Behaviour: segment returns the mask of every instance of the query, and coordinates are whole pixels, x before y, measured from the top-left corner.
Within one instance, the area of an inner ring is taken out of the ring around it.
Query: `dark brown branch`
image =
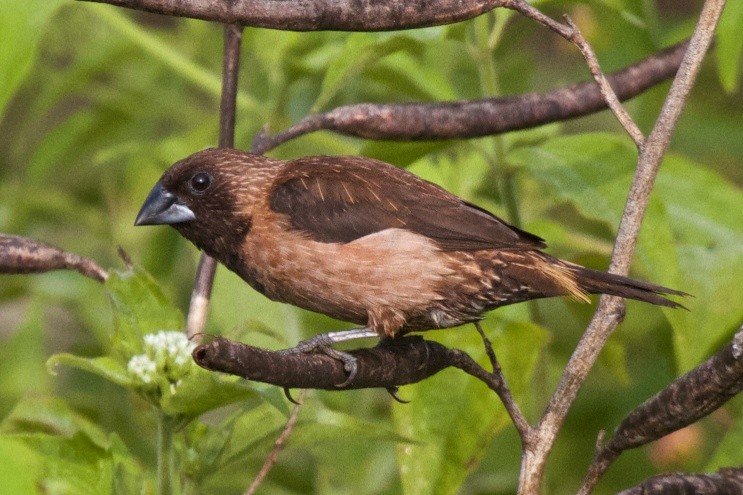
[[[220,106],[220,116],[219,147],[234,148],[234,140],[236,112],[236,106],[241,42],[242,38],[242,27],[234,25],[224,25],[224,45],[222,91]],[[205,254],[202,254],[198,267],[187,318],[187,335],[192,337],[202,332],[205,326],[208,312],[208,304],[212,289],[217,266],[217,261]]]
[[[625,450],[638,447],[647,444],[693,423],[713,412],[743,390],[743,326],[740,327],[731,342],[706,361],[689,372],[675,380],[663,390],[633,410],[619,425],[610,441],[598,451],[584,483],[587,488],[581,493],[588,493],[612,462]]]
[[[263,382],[286,388],[308,388],[330,390],[339,390],[338,384],[345,382],[348,376],[341,361],[321,353],[288,353],[284,351],[271,351],[217,337],[211,342],[197,346],[193,353],[195,362],[206,369],[236,375],[250,380]],[[503,387],[502,376],[488,372],[463,351],[449,348],[432,341],[427,341],[418,336],[407,336],[394,339],[385,344],[374,347],[346,351],[357,359],[358,370],[353,380],[341,389],[383,388],[387,389],[406,384],[416,383],[431,376],[448,367],[455,367],[481,380],[502,398]]]
[[[273,136],[262,133],[255,137],[253,148],[256,152],[262,153],[296,137],[319,130],[329,130],[347,135],[373,139],[404,140],[429,140],[477,137],[538,126],[547,123],[584,116],[608,108],[596,82],[586,81],[581,83],[540,94],[536,93],[479,100],[427,104],[419,103],[397,104],[358,104],[339,107],[328,112],[306,117],[290,128]],[[639,62],[607,76],[620,101],[624,101],[671,77],[676,73],[688,43],[683,42],[658,52]]]
[[[706,361],[683,376],[678,378],[667,387],[631,412],[621,423],[604,449],[620,451],[641,446],[695,422],[716,410],[733,397],[743,390],[743,325],[736,334],[732,342],[728,344]]]
[[[511,4],[509,0],[312,0],[293,1],[279,0],[88,0],[124,7],[172,16],[187,17],[245,26],[294,31],[334,30],[339,31],[379,31],[396,30],[448,24],[469,19],[500,6]]]
[[[265,350],[217,337],[212,342],[198,346],[193,352],[194,360],[204,368],[236,375],[250,380],[263,382],[286,388],[309,388],[331,390],[338,390],[337,385],[342,383],[348,378],[342,362],[324,354],[290,353]],[[358,360],[358,371],[354,379],[344,389],[373,388],[387,388],[420,381],[452,365],[447,348],[436,343],[426,341],[418,337],[405,337],[394,340],[392,344],[373,348],[347,351]]]
[[[51,245],[29,238],[11,235],[0,234],[0,274],[32,274],[64,269],[77,271],[87,277],[100,282],[105,282],[108,276],[107,272],[91,259],[68,252]]]
[[[713,474],[672,474],[652,477],[641,484],[623,491],[618,495],[679,495],[683,494],[704,495],[743,495],[743,468],[723,468]]]

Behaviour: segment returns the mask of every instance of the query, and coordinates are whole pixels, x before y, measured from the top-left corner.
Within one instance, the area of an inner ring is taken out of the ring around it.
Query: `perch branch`
[[[341,134],[372,139],[403,140],[433,140],[478,137],[533,127],[552,122],[566,120],[590,114],[607,108],[607,104],[596,82],[588,81],[540,94],[535,93],[478,100],[438,103],[376,104],[358,104],[342,106],[325,113],[307,116],[288,129],[273,136],[268,136],[265,130],[256,136],[253,145],[254,152],[263,153],[297,137],[320,130],[330,130]],[[683,42],[665,49],[606,77],[620,101],[624,101],[673,76],[679,67],[688,42]]]
[[[242,36],[242,27],[233,25],[224,25],[224,45],[222,91],[220,107],[219,147],[234,148],[234,134],[236,114],[236,103],[238,82],[240,51]],[[201,333],[205,326],[208,313],[208,304],[212,289],[217,265],[217,261],[205,254],[202,253],[198,267],[187,318],[187,336],[191,338]]]
[[[516,424],[526,431],[528,427],[522,413],[515,404],[501,376],[487,371],[462,350],[448,348],[434,341],[427,341],[419,336],[400,337],[375,347],[346,351],[357,359],[358,370],[353,380],[341,387],[348,377],[342,362],[323,353],[287,353],[262,349],[220,337],[196,347],[193,352],[195,362],[206,369],[236,375],[250,380],[263,382],[286,388],[309,388],[330,390],[372,388],[392,388],[421,381],[448,367],[455,367],[482,381],[501,398],[504,404],[511,404],[506,408]]]
[[[709,48],[724,5],[725,0],[706,0],[687,50],[656,123],[640,152],[634,178],[620,224],[610,266],[610,273],[627,274],[634,251],[641,223],[657,173],[679,116],[706,53]],[[545,463],[571,404],[609,336],[623,318],[625,305],[622,299],[609,296],[602,296],[598,309],[570,359],[556,390],[537,427],[537,434],[533,436],[536,441],[525,449],[519,485],[519,493],[537,493],[540,485]]]
[[[504,375],[502,373],[502,369],[493,349],[491,342],[483,330],[479,322],[475,321],[474,325],[484,344],[485,350],[493,370],[491,374],[497,377],[500,382],[498,394],[505,407],[521,438],[522,442],[526,442],[527,437],[531,434],[531,427],[525,417],[518,404],[513,397]]]

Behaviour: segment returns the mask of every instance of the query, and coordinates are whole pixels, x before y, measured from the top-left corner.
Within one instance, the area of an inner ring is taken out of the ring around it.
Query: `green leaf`
[[[3,364],[0,370],[0,397],[3,397],[3,403],[0,407],[0,417],[8,413],[13,403],[24,394],[46,392],[51,389],[50,377],[39,364],[44,361],[46,350],[46,342],[43,319],[44,311],[39,301],[33,301],[24,310],[25,314],[23,322],[15,329],[11,335],[3,339],[0,349],[0,360]]]
[[[650,281],[688,292],[694,296],[683,302],[691,311],[661,309],[674,328],[674,346],[680,371],[689,370],[716,348],[743,316],[743,300],[736,289],[743,274],[743,210],[737,206],[743,204],[743,193],[716,173],[675,155],[669,155],[662,165],[639,237],[636,264]],[[508,155],[511,162],[524,167],[557,198],[571,204],[586,218],[598,220],[615,229],[618,224],[634,170],[635,150],[628,140],[607,134],[587,134],[553,139],[537,147],[521,148]]]
[[[3,433],[44,433],[66,437],[71,437],[77,434],[83,435],[99,448],[107,448],[110,444],[104,432],[96,425],[74,411],[61,399],[49,397],[37,397],[20,401],[13,410],[2,422],[0,429]]]
[[[722,14],[717,31],[717,40],[715,51],[718,73],[723,88],[729,93],[733,93],[739,90],[741,61],[743,60],[743,38],[741,34],[743,30],[743,2],[728,2]]]
[[[714,172],[688,160],[672,155],[665,161],[663,172],[658,178],[656,190],[666,206],[678,248],[679,270],[683,275],[681,289],[695,296],[683,302],[691,311],[664,311],[674,327],[674,343],[681,372],[691,369],[712,353],[732,334],[743,319],[743,300],[740,296],[740,282],[743,278],[743,207],[743,191]]]
[[[401,395],[412,402],[408,404],[393,404],[393,417],[397,432],[402,436],[412,439],[417,443],[399,445],[397,450],[400,473],[405,494],[442,494],[457,493],[463,481],[477,466],[494,436],[510,423],[508,415],[494,392],[478,380],[456,369],[448,369],[423,382],[402,388]],[[484,322],[485,333],[492,338],[495,351],[511,389],[518,401],[522,400],[533,374],[540,351],[547,341],[547,335],[542,328],[527,322],[494,321],[490,319]],[[463,328],[455,332],[454,346],[464,350],[487,368],[482,341],[473,329]]]
[[[328,448],[328,443],[338,442],[343,443],[352,438],[354,442],[363,441],[373,442],[380,441],[409,443],[411,438],[388,429],[386,425],[374,422],[366,421],[354,416],[322,407],[316,407],[316,402],[303,409],[295,431],[292,437],[292,445],[306,447],[318,454],[324,454]]]
[[[116,384],[127,388],[133,386],[133,381],[126,368],[120,361],[110,357],[106,357],[88,358],[67,353],[62,353],[54,355],[47,360],[47,368],[50,373],[56,374],[56,367],[62,365],[90,372]]]
[[[174,391],[163,395],[160,406],[165,413],[171,416],[195,417],[207,411],[236,402],[261,397],[247,381],[234,377],[207,371],[194,365],[191,372],[181,380],[180,384],[176,386]]]
[[[93,4],[85,6],[96,14],[106,24],[129,42],[136,45],[150,56],[170,69],[176,75],[186,80],[215,97],[221,94],[221,81],[219,75],[200,66],[189,59],[180,51],[167,44],[150,33],[148,29],[134,22],[121,10]],[[255,100],[245,93],[238,91],[236,99],[237,106],[242,110],[252,112],[259,106]]]
[[[318,111],[325,107],[340,90],[346,84],[352,81],[367,68],[383,57],[400,50],[409,50],[416,51],[421,49],[421,42],[412,37],[403,34],[385,35],[366,33],[354,33],[349,36],[342,53],[332,61],[326,72],[321,87],[321,91],[313,106],[313,111]]]
[[[0,428],[5,438],[10,438],[32,450],[42,464],[34,477],[37,488],[46,493],[81,494],[109,494],[114,492],[115,477],[120,487],[123,480],[127,480],[127,486],[142,486],[141,469],[124,445],[115,435],[109,437],[96,425],[73,411],[62,400],[54,398],[37,398],[20,402],[8,417],[4,419]]]
[[[122,353],[122,357],[126,359],[142,351],[142,340],[144,335],[162,330],[176,330],[184,328],[184,320],[180,311],[173,306],[152,277],[139,267],[133,266],[130,270],[122,272],[112,270],[106,283],[113,309],[114,319],[114,334],[112,338],[114,348]]]
[[[483,155],[470,148],[453,156],[446,153],[430,154],[411,164],[407,169],[418,176],[441,186],[458,196],[474,200],[478,190],[487,179],[491,169]]]
[[[4,112],[5,106],[25,78],[32,66],[38,50],[39,43],[45,31],[46,26],[59,6],[62,4],[62,0],[27,0],[25,1],[7,1],[2,3],[2,14],[0,18],[0,116]]]
[[[0,487],[0,495],[28,494],[36,493],[37,481],[41,476],[42,468],[42,459],[37,453],[23,444],[22,440],[0,436],[0,479],[2,483]]]

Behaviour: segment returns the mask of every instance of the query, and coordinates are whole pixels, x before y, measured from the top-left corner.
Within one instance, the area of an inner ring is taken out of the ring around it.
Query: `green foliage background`
[[[158,402],[135,392],[125,371],[126,352],[148,332],[180,325],[199,253],[169,228],[132,228],[137,210],[155,180],[170,163],[217,142],[223,30],[216,24],[141,14],[108,6],[63,0],[3,0],[0,4],[0,232],[33,237],[96,259],[102,266],[124,269],[115,249],[121,245],[151,276],[123,271],[104,287],[71,273],[2,277],[0,286],[0,493],[154,493],[157,406],[183,423],[174,439],[183,493],[241,493],[255,475],[290,410],[276,388],[199,375],[191,384],[193,392]],[[660,174],[640,240],[632,275],[692,293],[688,312],[664,310],[630,301],[627,318],[612,338],[571,412],[550,460],[547,493],[574,493],[589,461],[598,430],[613,428],[633,407],[709,355],[733,333],[743,318],[743,134],[740,84],[743,2],[728,2],[714,53],[705,65]],[[499,11],[456,25],[395,33],[299,33],[246,29],[243,39],[236,146],[244,149],[265,122],[277,132],[309,113],[357,102],[439,101],[546,90],[590,77],[576,49],[542,28],[512,13]],[[392,404],[385,391],[311,392],[295,433],[263,487],[263,493],[513,493],[521,455],[518,440],[495,396],[472,378],[450,370],[400,391],[412,404]],[[430,143],[368,142],[321,132],[290,142],[270,154],[284,158],[313,154],[363,154],[406,167],[549,240],[551,253],[595,268],[605,269],[637,153],[610,114],[602,114],[498,137]],[[537,419],[594,308],[560,299],[509,307],[490,314],[485,324],[517,397],[532,421]],[[654,2],[647,0],[533,2],[553,16],[570,12],[594,46],[606,71],[618,69],[689,35],[702,2]],[[741,401],[737,400],[686,432],[682,439],[623,454],[596,492],[611,493],[658,472],[710,470],[743,462],[735,447],[743,441]],[[315,333],[343,327],[339,322],[267,301],[226,270],[219,269],[207,331],[267,347],[284,347]],[[648,132],[667,91],[667,83],[633,100],[627,107]],[[426,335],[484,359],[475,331],[464,328]],[[200,417],[202,411],[240,399]]]

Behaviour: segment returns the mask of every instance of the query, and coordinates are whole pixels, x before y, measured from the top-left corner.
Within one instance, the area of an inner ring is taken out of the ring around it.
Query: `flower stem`
[[[158,411],[157,448],[157,495],[172,495],[175,493],[174,488],[174,464],[173,443],[174,423],[173,419],[160,410]]]

